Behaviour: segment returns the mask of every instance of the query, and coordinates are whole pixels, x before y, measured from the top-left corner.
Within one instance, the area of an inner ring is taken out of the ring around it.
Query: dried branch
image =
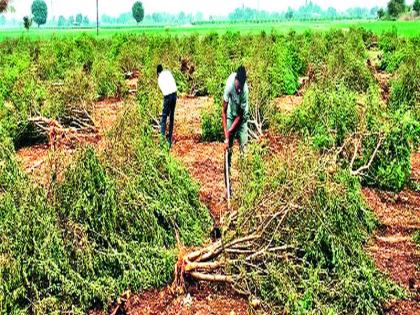
[[[354,176],[358,176],[363,174],[361,173],[369,169],[378,152],[378,151],[382,144],[384,138],[385,137],[381,136],[372,155],[371,156],[369,162],[365,165],[356,170],[355,171],[351,169],[351,174]]]

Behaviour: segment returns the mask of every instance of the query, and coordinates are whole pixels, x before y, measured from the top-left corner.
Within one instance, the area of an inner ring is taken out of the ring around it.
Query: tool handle
[[[230,210],[231,197],[230,188],[229,165],[229,153],[227,149],[225,152],[225,172],[226,182],[227,196],[228,206],[228,210]]]

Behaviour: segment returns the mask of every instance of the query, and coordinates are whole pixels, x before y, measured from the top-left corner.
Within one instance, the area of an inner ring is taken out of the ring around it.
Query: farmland
[[[142,311],[194,314],[207,311],[210,304],[223,315],[228,307],[240,315],[252,310],[262,313],[342,313],[361,314],[418,310],[418,253],[415,241],[420,226],[419,215],[420,74],[418,22],[401,22],[398,33],[385,22],[354,29],[344,22],[332,30],[303,32],[307,26],[298,24],[279,33],[241,32],[222,32],[225,26],[193,27],[193,34],[181,29],[115,34],[115,30],[102,30],[102,37],[64,32],[65,36],[53,36],[47,31],[31,31],[29,36],[11,32],[0,44],[0,279],[0,312],[6,314],[67,312],[72,313]],[[224,197],[222,132],[220,118],[223,89],[227,76],[242,64],[248,69],[250,92],[250,135],[252,139],[244,155],[235,154],[232,174],[234,198],[229,210]],[[156,86],[156,65],[160,63],[173,71],[181,95],[176,119],[175,142],[172,151],[161,142],[156,129],[162,98]],[[190,308],[183,302],[191,291],[196,293]],[[220,227],[222,237],[213,231]],[[205,283],[218,278],[218,284]]]
[[[400,36],[413,37],[420,35],[420,21],[400,21],[344,20],[342,21],[310,21],[276,22],[246,23],[245,22],[239,23],[220,22],[220,23],[184,26],[169,26],[165,27],[155,26],[146,26],[132,27],[128,26],[114,27],[100,27],[100,38],[109,38],[116,34],[126,33],[129,34],[163,34],[176,35],[207,34],[215,32],[220,33],[224,33],[228,27],[230,31],[237,31],[247,34],[257,34],[263,31],[269,33],[273,31],[280,33],[286,33],[292,30],[301,33],[307,31],[321,31],[325,32],[331,29],[345,29],[361,27],[367,30],[371,30],[377,35],[395,28]],[[0,29],[0,40],[6,38],[28,37],[36,39],[43,38],[48,38],[52,36],[67,37],[79,36],[82,33],[96,35],[96,28],[73,28],[75,29],[33,28],[29,32],[19,27],[19,29]]]

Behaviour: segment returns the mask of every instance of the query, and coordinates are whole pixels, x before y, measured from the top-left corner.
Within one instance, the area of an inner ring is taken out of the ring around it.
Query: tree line
[[[105,15],[101,15],[100,22],[103,25],[132,25],[142,23],[148,25],[179,25],[223,21],[250,21],[254,20],[258,21],[271,20],[320,20],[349,19],[370,19],[374,18],[385,19],[396,19],[405,14],[410,13],[415,16],[420,16],[420,0],[415,0],[412,6],[407,5],[405,0],[390,0],[385,8],[376,7],[370,8],[356,7],[350,8],[343,12],[339,12],[334,7],[330,7],[324,10],[318,5],[311,1],[307,2],[295,10],[290,7],[284,12],[271,12],[243,6],[235,9],[226,16],[208,16],[206,19],[204,12],[190,13],[186,13],[182,11],[176,14],[171,14],[164,12],[156,12],[145,15],[144,7],[141,1],[135,1],[130,12],[123,13],[116,17]],[[23,17],[23,24],[26,29],[30,28],[33,22],[39,27],[42,25],[47,24],[52,27],[66,28],[67,27],[87,27],[91,25],[91,22],[87,16],[80,13],[76,15],[54,17],[47,22],[48,14],[48,8],[47,3],[43,0],[33,0],[31,7],[31,15]],[[18,25],[17,20],[8,21],[4,15],[0,15],[0,26],[5,25]],[[0,8],[3,11],[7,10],[8,1],[4,0],[0,0]]]
[[[404,14],[411,13],[416,16],[420,16],[420,0],[415,0],[412,6],[406,5],[405,0],[390,0],[388,3],[386,8],[380,8],[377,13],[378,18],[381,19],[397,19],[403,15]]]

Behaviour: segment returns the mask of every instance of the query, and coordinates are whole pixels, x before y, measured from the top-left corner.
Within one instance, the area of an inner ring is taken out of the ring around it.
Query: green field
[[[275,23],[278,32],[263,36],[257,32],[271,29],[274,24],[205,25],[188,28],[135,28],[125,28],[103,29],[97,39],[93,29],[60,31],[33,28],[28,34],[18,30],[1,33],[14,39],[0,41],[0,315],[44,314],[138,313],[150,306],[155,314],[166,308],[173,314],[185,295],[199,293],[208,307],[211,284],[202,287],[197,281],[221,281],[214,301],[223,313],[232,306],[217,301],[219,293],[231,297],[234,289],[243,296],[241,308],[271,314],[382,314],[397,298],[415,304],[417,292],[408,290],[415,271],[409,258],[415,255],[415,245],[407,247],[407,256],[401,256],[400,243],[377,240],[375,227],[394,229],[387,237],[411,238],[412,226],[418,222],[416,208],[418,166],[412,158],[420,144],[420,47],[413,23],[365,22],[355,23]],[[233,199],[225,199],[222,105],[227,79],[242,64],[248,73],[249,93],[241,95],[236,117],[252,137],[242,155],[236,143],[232,163]],[[180,96],[177,106],[174,150],[170,150],[156,127],[162,112],[162,95],[156,70],[158,63],[173,73]],[[376,268],[389,259],[402,263],[395,278],[393,268]],[[377,35],[359,25],[379,33],[394,26],[408,37],[399,37],[395,31]],[[378,263],[376,253],[387,251]],[[398,221],[404,211],[404,224]],[[283,33],[293,28],[297,33]]]
[[[164,33],[173,35],[197,33],[204,34],[213,32],[238,31],[242,33],[258,33],[262,31],[269,32],[273,31],[280,32],[286,32],[293,30],[299,32],[310,31],[327,31],[331,29],[345,29],[353,27],[362,27],[375,33],[380,34],[395,27],[399,35],[409,37],[413,37],[420,34],[420,21],[385,21],[363,20],[352,20],[348,21],[310,21],[267,23],[237,23],[231,24],[225,23],[188,26],[146,27],[105,27],[100,29],[100,37],[109,37],[117,33],[133,33],[160,34]],[[33,28],[28,32],[20,28],[10,29],[2,29],[0,35],[0,40],[7,38],[15,38],[28,35],[32,38],[47,38],[53,35],[64,36],[73,36],[81,33],[96,34],[96,28],[66,29],[62,29],[42,28]]]

